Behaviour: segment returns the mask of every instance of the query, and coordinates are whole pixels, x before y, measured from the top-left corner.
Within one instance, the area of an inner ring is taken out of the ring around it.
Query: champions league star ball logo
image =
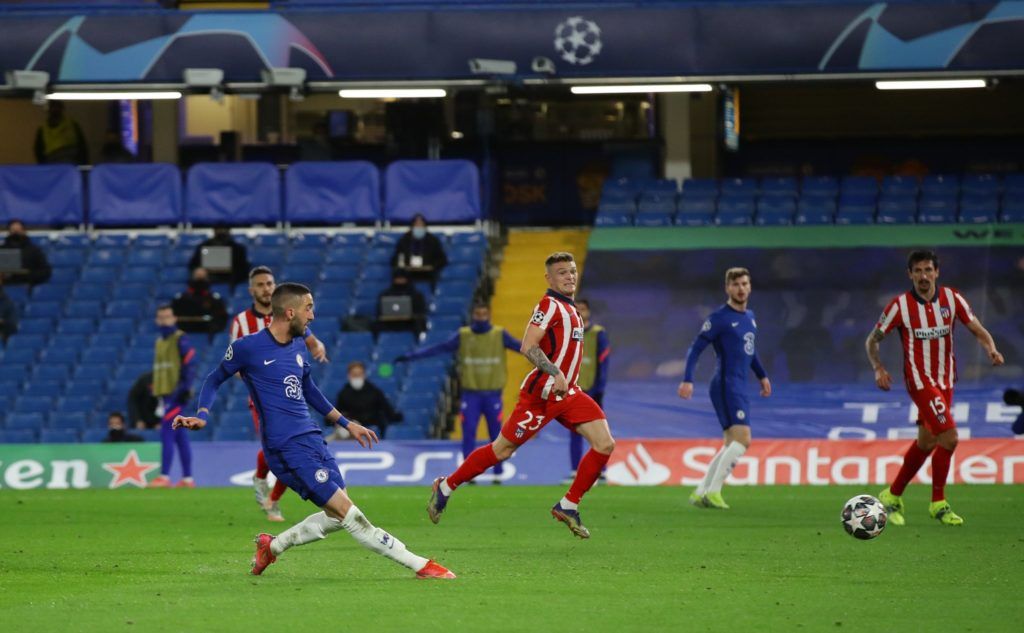
[[[591,63],[602,50],[601,29],[595,22],[587,20],[580,16],[575,16],[569,18],[558,25],[555,30],[554,48],[564,60],[571,64],[583,66]]]

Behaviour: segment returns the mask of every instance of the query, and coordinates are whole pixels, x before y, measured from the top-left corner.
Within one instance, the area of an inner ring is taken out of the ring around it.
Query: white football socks
[[[707,471],[703,479],[696,489],[695,493],[699,496],[706,494],[717,471],[722,461],[726,446],[723,444],[710,463]]]
[[[341,521],[328,516],[322,511],[308,516],[302,521],[281,533],[271,542],[271,551],[276,556],[293,546],[302,545],[326,538],[327,534],[341,530],[343,526]]]
[[[707,491],[709,493],[720,493],[725,480],[732,471],[736,464],[738,459],[745,453],[746,447],[738,441],[734,441],[726,446],[722,456],[722,460],[715,472]]]
[[[361,545],[402,565],[414,571],[419,571],[427,565],[428,559],[418,556],[407,550],[405,545],[398,539],[380,528],[374,526],[354,504],[346,514],[344,521],[340,522],[342,527],[352,535]]]
[[[441,493],[446,497],[452,496],[453,489],[449,485],[446,478],[440,482],[439,487]]]

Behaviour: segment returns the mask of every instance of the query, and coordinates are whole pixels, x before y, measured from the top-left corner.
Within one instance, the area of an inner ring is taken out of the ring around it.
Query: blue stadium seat
[[[879,201],[878,208],[878,222],[886,224],[901,224],[914,223],[917,215],[917,202],[915,196],[908,194],[894,194],[884,194]]]
[[[28,444],[37,442],[37,432],[34,430],[0,430],[0,444]]]
[[[251,162],[247,163],[198,163],[190,168],[187,175],[185,214],[186,221],[195,225],[207,225],[226,224],[235,226],[251,224],[276,224],[282,220],[280,200],[280,181],[277,167],[268,163]]]
[[[0,190],[3,194],[0,198],[0,223],[5,225],[12,219],[21,218],[29,220],[31,224],[55,226],[80,224],[84,222],[82,183],[77,167],[64,164],[49,165],[14,165],[0,166]]]
[[[51,415],[48,426],[50,429],[73,430],[77,432],[83,431],[88,423],[88,412],[69,412],[59,411]]]
[[[477,167],[471,162],[463,160],[421,160],[411,161],[401,160],[390,163],[385,173],[385,220],[397,223],[408,223],[414,215],[421,213],[431,222],[440,224],[473,222],[481,219],[480,188],[480,177]]]
[[[53,267],[50,279],[48,283],[65,284],[73,284],[79,279],[80,273],[79,268],[71,268]]]
[[[341,298],[327,298],[317,299],[315,305],[316,315],[331,318],[340,318],[347,314],[351,306],[351,302],[347,295]],[[325,297],[329,297],[330,293],[325,293],[321,290],[320,296]],[[322,338],[319,331],[317,331],[318,337]]]
[[[91,428],[86,430],[82,433],[81,440],[84,443],[101,443],[107,436],[109,431],[105,428]]]
[[[40,443],[78,443],[80,438],[80,434],[78,430],[67,428],[51,429],[43,429],[40,433]]]
[[[957,198],[953,195],[935,195],[927,193],[923,193],[918,205],[918,218],[920,223],[952,223],[956,221],[958,209]]]
[[[650,227],[665,226],[670,226],[674,223],[675,211],[647,211],[643,213],[639,213],[635,216],[634,221],[636,226]]]
[[[95,330],[95,324],[93,319],[85,318],[68,318],[58,322],[58,332],[62,334],[72,334],[91,335]]]
[[[152,316],[147,314],[148,310],[147,304],[139,299],[114,299],[107,304],[106,313],[107,317],[130,318],[134,321],[144,316]]]
[[[836,198],[839,191],[839,184],[835,177],[829,176],[809,176],[802,179],[801,187],[801,194],[803,197],[810,196],[817,198]]]
[[[256,438],[250,418],[249,425],[237,427],[235,426],[227,426],[222,424],[213,431],[212,438],[213,441],[250,441]]]
[[[37,360],[39,354],[37,349],[16,347],[11,346],[6,348],[0,347],[0,359],[3,359],[0,363],[0,368],[8,368],[17,365],[29,365],[33,363]],[[27,323],[25,321],[19,331],[25,333],[23,325]]]
[[[477,285],[476,281],[468,280],[444,280],[437,286],[437,296],[449,296],[467,298],[472,297]]]
[[[54,268],[67,267],[79,267],[83,265],[87,257],[87,250],[78,248],[61,249],[59,248],[49,255],[48,259],[50,263]]]
[[[469,300],[459,297],[438,297],[431,303],[430,312],[440,315],[457,315],[462,316],[469,311]]]
[[[324,245],[319,245],[315,247],[309,246],[305,246],[297,247],[293,245],[292,249],[288,253],[286,257],[286,263],[289,265],[313,265],[320,266],[324,261],[326,249]]]
[[[827,198],[802,196],[799,201],[795,222],[799,225],[812,225],[833,224],[836,212],[836,204],[834,200]]]
[[[753,196],[728,196],[724,195],[718,201],[718,212],[715,218],[715,223],[719,225],[733,226],[738,225],[747,225],[752,224],[755,207]]]
[[[105,307],[103,301],[99,300],[83,300],[75,298],[68,302],[65,307],[65,315],[69,317],[85,318],[95,320],[103,316]]]
[[[73,395],[67,394],[61,401],[56,410],[62,415],[71,414],[78,412],[85,414],[91,413],[95,408],[95,398],[90,395]]]
[[[795,198],[798,193],[798,188],[796,179],[791,177],[763,177],[760,182],[760,191],[762,196]]]
[[[135,264],[126,267],[121,277],[121,281],[127,283],[143,283],[152,284],[157,282],[159,264],[155,262],[151,263],[146,263],[136,262]]]
[[[55,331],[54,319],[48,317],[34,316],[34,317],[22,319],[19,323],[18,327],[18,331],[24,334],[34,334],[49,335]]]
[[[376,317],[378,311],[379,303],[377,296],[358,297],[354,298],[351,304],[350,311],[351,315],[370,317]]]
[[[875,220],[876,208],[874,202],[866,203],[858,201],[841,200],[835,218],[835,223],[844,225],[855,224],[872,224]]]
[[[878,183],[875,178],[868,176],[846,176],[841,179],[839,192],[841,197],[847,197],[852,196],[860,198],[869,198],[873,199],[877,197],[878,189]]]
[[[92,250],[85,264],[89,267],[111,267],[118,268],[124,265],[127,258],[124,250],[117,248],[98,248]]]
[[[594,225],[600,227],[619,227],[632,226],[635,215],[634,213],[617,212],[613,211],[599,209],[595,216]]]
[[[462,279],[477,280],[479,277],[480,264],[450,264],[443,269],[441,276],[442,280],[455,279]]]
[[[913,176],[893,175],[895,176],[887,176],[883,179],[881,187],[881,193],[883,197],[890,197],[900,199],[909,197],[916,199],[920,186],[919,177]]]
[[[98,226],[144,226],[175,225],[183,222],[182,207],[181,176],[176,165],[157,163],[134,163],[130,164],[102,164],[94,167],[89,176],[89,223]]]
[[[678,182],[674,179],[656,179],[639,183],[641,197],[648,194],[656,194],[673,196],[677,193],[679,188]]]
[[[342,162],[296,162],[285,172],[285,220],[294,224],[322,224],[335,225],[349,223],[373,223],[381,220],[379,172],[373,164],[363,161]]]
[[[960,203],[960,210],[959,221],[962,223],[984,223],[995,222],[999,216],[999,200],[994,192],[986,194],[964,194]]]
[[[68,284],[49,283],[34,287],[32,291],[32,301],[53,301],[62,302],[71,294],[72,285]]]
[[[65,381],[70,377],[71,370],[69,365],[56,365],[44,364],[36,367],[33,376],[32,380],[50,381],[61,382]]]
[[[149,249],[165,249],[170,246],[171,240],[169,236],[164,234],[152,234],[148,235],[141,235],[137,237],[134,243],[134,248],[142,250]]]
[[[726,178],[721,181],[720,185],[721,195],[724,197],[745,198],[749,198],[757,194],[758,189],[756,179],[750,178]]]
[[[72,300],[102,301],[106,299],[111,291],[116,277],[116,273],[115,269],[104,269],[87,269],[87,271],[105,270],[113,272],[106,280],[85,281],[81,282],[74,287],[71,294]]]
[[[42,428],[44,424],[45,418],[43,414],[38,412],[22,412],[20,411],[7,414],[4,421],[4,428],[8,430],[36,430]]]
[[[794,216],[796,212],[796,203],[794,198],[782,196],[763,196],[757,201],[756,224],[761,225],[785,225],[792,224]]]
[[[710,224],[716,211],[716,202],[715,198],[705,197],[691,197],[685,189],[683,195],[679,201],[676,219],[677,224],[689,226],[698,226]]]
[[[62,310],[62,302],[32,299],[25,307],[25,317],[36,319],[46,320],[58,318],[61,314]],[[21,323],[20,331],[25,332],[24,327],[25,323]]]
[[[960,185],[961,191],[964,196],[974,196],[987,197],[991,196],[998,197],[1002,190],[1002,180],[997,174],[969,174],[962,177]]]
[[[682,191],[684,195],[697,198],[717,198],[719,191],[719,184],[717,180],[712,178],[686,178],[682,184]]]
[[[959,176],[953,175],[930,175],[923,178],[921,184],[921,188],[922,198],[927,197],[931,199],[946,199],[951,198],[956,199],[960,193],[960,185]]]

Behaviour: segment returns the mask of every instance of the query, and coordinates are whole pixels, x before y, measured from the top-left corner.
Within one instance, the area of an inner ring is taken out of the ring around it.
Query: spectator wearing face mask
[[[361,424],[376,426],[379,430],[378,434],[381,439],[385,439],[387,428],[391,423],[402,420],[403,415],[395,410],[385,394],[375,385],[366,379],[365,365],[358,360],[348,364],[348,382],[338,393],[336,399],[336,408],[348,419],[357,421]]]
[[[22,270],[5,274],[5,283],[10,285],[25,284],[35,285],[46,282],[50,278],[52,271],[45,254],[37,245],[32,242],[27,234],[24,223],[17,219],[11,219],[8,225],[8,233],[3,243],[3,248],[10,249],[17,249],[21,251]]]
[[[485,304],[476,304],[473,309],[471,326],[460,328],[446,341],[398,357],[397,361],[401,362],[457,352],[458,370],[461,388],[462,451],[464,456],[473,452],[481,414],[485,418],[490,439],[495,440],[501,428],[502,394],[507,378],[506,349],[518,353],[522,343],[502,327],[492,325],[490,319],[490,308]],[[501,461],[494,467],[495,483],[500,483],[503,470]]]
[[[410,230],[400,238],[396,245],[392,260],[392,266],[395,270],[405,272],[412,281],[434,281],[439,273],[447,264],[447,258],[440,240],[434,235],[428,231],[426,218],[421,214],[417,214],[413,219]]]
[[[199,244],[196,248],[189,262],[189,271],[193,271],[203,266],[202,255],[203,249],[209,247],[231,247],[231,267],[229,271],[208,271],[210,282],[215,283],[228,283],[233,286],[239,283],[248,282],[248,275],[251,267],[248,260],[246,247],[233,239],[229,227],[225,226],[216,226],[214,230],[213,236]]]
[[[219,294],[211,290],[209,275],[204,268],[196,268],[186,290],[176,295],[171,305],[178,322],[178,327],[182,330],[189,333],[204,333],[210,336],[225,329],[228,319],[227,309],[224,301]]]
[[[143,438],[139,435],[128,432],[125,428],[125,420],[122,413],[115,411],[108,414],[108,434],[102,441],[106,443],[135,442],[142,442]]]

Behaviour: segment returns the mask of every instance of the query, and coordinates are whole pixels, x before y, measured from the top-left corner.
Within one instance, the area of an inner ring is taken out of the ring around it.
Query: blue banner
[[[1024,52],[1019,34],[1024,14],[1024,1],[1001,2],[911,3],[800,2],[772,3],[651,4],[618,8],[547,6],[494,6],[463,10],[429,11],[413,6],[382,11],[367,5],[347,8],[266,12],[162,12],[108,15],[10,14],[1,18],[4,37],[0,39],[0,68],[46,70],[56,82],[151,81],[180,82],[184,68],[220,66],[228,81],[253,81],[268,65],[305,67],[311,80],[388,80],[487,77],[493,73],[478,60],[499,60],[515,64],[515,73],[508,74],[508,63],[498,73],[516,78],[539,77],[567,78],[648,76],[751,75],[918,70],[1013,70],[1024,66]]]

